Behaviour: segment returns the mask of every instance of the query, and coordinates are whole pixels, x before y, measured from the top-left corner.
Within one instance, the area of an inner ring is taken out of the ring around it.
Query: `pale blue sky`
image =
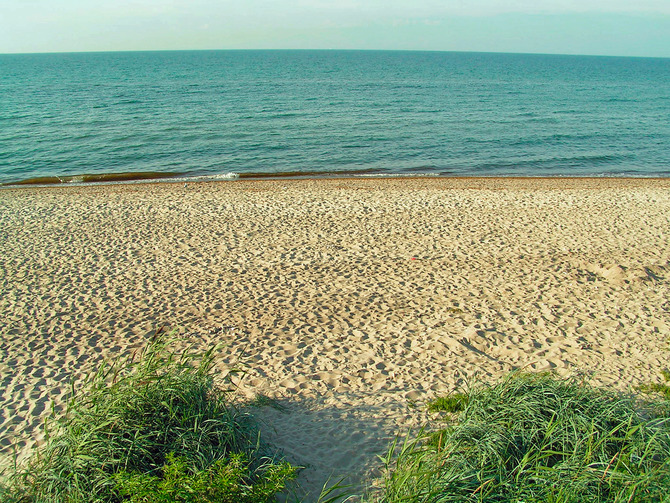
[[[219,49],[388,49],[548,53],[670,57],[670,0],[300,0],[0,0],[0,53],[140,50]]]

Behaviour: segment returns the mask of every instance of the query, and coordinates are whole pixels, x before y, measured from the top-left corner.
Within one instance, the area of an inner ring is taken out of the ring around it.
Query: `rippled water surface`
[[[323,51],[201,51],[193,52],[102,53],[26,55],[0,55],[0,184],[48,176],[66,181],[90,181],[128,172],[149,177],[259,175],[295,173],[315,176],[339,173],[392,175],[397,174],[539,176],[670,176],[670,59],[459,53]]]

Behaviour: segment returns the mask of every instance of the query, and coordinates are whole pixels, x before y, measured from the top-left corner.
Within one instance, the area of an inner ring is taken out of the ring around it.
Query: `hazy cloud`
[[[113,2],[96,2],[89,0],[0,0],[2,4],[0,19],[0,52],[46,52],[50,51],[262,48],[324,48],[474,50],[529,52],[582,52],[590,54],[670,55],[670,0],[471,0],[357,0],[117,0]],[[550,34],[542,27],[545,22],[551,27]],[[622,45],[624,40],[629,40],[629,51]]]

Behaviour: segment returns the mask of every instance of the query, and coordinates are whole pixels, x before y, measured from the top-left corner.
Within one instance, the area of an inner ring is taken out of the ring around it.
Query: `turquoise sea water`
[[[216,177],[284,175],[325,176],[334,174],[383,175],[413,174],[483,176],[670,176],[670,59],[468,53],[344,51],[202,51],[194,52],[166,52],[0,55],[0,184],[48,177],[47,181],[87,181],[128,173],[125,177]]]

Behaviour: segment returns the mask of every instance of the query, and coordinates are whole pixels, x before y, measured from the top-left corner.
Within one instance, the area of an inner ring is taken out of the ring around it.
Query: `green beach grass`
[[[276,493],[286,490],[286,484],[295,477],[297,468],[285,462],[264,456],[258,433],[250,416],[234,405],[229,374],[216,383],[213,373],[215,347],[203,354],[192,354],[188,349],[179,353],[171,349],[176,339],[159,331],[137,358],[129,358],[113,365],[104,365],[73,391],[63,414],[47,424],[46,443],[26,464],[10,476],[9,485],[2,489],[2,501],[28,503],[131,502],[211,502],[250,503],[274,501]]]
[[[664,382],[660,383],[656,383],[646,384],[639,387],[639,388],[643,393],[652,394],[658,393],[664,400],[670,401],[670,371],[664,370],[660,372]]]
[[[513,373],[493,384],[476,384],[466,391],[439,398],[428,404],[435,420],[416,436],[394,441],[383,460],[387,469],[379,491],[361,500],[378,503],[429,503],[472,502],[493,503],[670,502],[670,403],[667,399],[667,384],[643,388],[662,397],[652,402],[592,386],[577,378],[561,378],[551,373]],[[216,347],[202,354],[173,350],[176,338],[159,330],[140,355],[103,366],[73,389],[64,413],[46,424],[46,443],[0,487],[0,500],[9,503],[162,503],[175,502],[270,503],[283,493],[284,501],[293,501],[284,493],[299,469],[276,457],[268,456],[248,409],[236,405],[230,373],[217,381],[213,373]],[[332,503],[355,498],[341,482],[321,492],[320,503]]]
[[[636,398],[592,387],[576,378],[563,379],[551,374],[514,373],[494,385],[476,385],[466,393],[438,399],[431,406],[431,411],[443,411],[431,428],[421,432],[416,439],[393,444],[385,460],[387,470],[382,493],[374,501],[388,503],[498,502],[502,503],[661,502],[670,501],[670,410],[667,402],[643,402]]]

